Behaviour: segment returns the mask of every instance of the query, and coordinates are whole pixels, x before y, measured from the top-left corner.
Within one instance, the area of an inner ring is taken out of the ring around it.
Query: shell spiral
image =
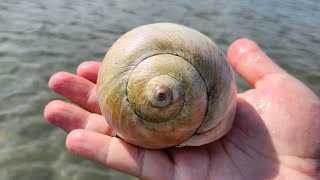
[[[98,101],[103,115],[111,127],[116,131],[118,136],[128,142],[141,147],[154,149],[175,146],[197,146],[211,142],[226,134],[231,128],[235,112],[236,102],[236,88],[234,75],[224,55],[214,42],[204,35],[197,31],[180,25],[167,23],[160,23],[141,26],[130,31],[119,38],[109,50],[105,57],[99,72],[97,85]]]

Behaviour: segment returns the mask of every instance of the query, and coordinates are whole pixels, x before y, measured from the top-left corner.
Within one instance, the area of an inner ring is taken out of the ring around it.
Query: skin
[[[228,134],[215,142],[199,147],[171,148],[160,150],[148,150],[131,145],[116,137],[112,137],[113,133],[101,114],[97,103],[96,84],[97,75],[100,63],[91,61],[82,63],[78,68],[77,75],[73,75],[65,72],[59,72],[52,76],[49,82],[49,87],[55,92],[74,102],[78,106],[62,101],[54,100],[47,105],[44,112],[45,118],[51,123],[69,133],[66,139],[66,146],[72,152],[82,157],[102,164],[108,167],[145,179],[320,179],[320,99],[309,88],[286,72],[272,61],[253,41],[246,39],[241,39],[234,42],[228,50],[228,59],[233,69],[253,88],[238,95],[236,115],[234,125]]]

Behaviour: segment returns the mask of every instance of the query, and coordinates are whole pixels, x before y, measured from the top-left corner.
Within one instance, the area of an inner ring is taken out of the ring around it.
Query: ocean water
[[[43,109],[50,100],[63,98],[51,92],[47,87],[47,83],[51,75],[59,71],[66,71],[75,73],[78,64],[87,60],[96,60],[101,61],[108,49],[118,37],[132,28],[145,24],[159,22],[170,22],[177,23],[197,29],[211,38],[226,52],[229,45],[235,40],[242,37],[246,37],[254,40],[283,68],[306,84],[319,96],[320,92],[320,10],[320,3],[316,0],[275,0],[263,1],[253,0],[197,1],[189,0],[161,1],[151,0],[139,1],[67,0],[31,0],[27,1],[19,0],[1,0],[0,5],[0,173],[0,179],[9,180],[29,180],[45,179],[49,180],[114,179],[127,179],[132,177],[124,174],[81,159],[66,150],[65,145],[66,133],[46,122],[43,117]],[[238,91],[244,91],[250,87],[238,77]]]

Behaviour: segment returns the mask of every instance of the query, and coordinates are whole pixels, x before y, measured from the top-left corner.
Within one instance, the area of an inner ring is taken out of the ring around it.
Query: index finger
[[[101,62],[93,61],[85,61],[78,66],[77,71],[77,75],[87,79],[92,82],[95,83],[96,83],[99,70],[100,66],[101,66]]]

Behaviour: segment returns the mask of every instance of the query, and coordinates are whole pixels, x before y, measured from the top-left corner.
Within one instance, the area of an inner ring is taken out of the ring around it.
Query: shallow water
[[[76,179],[127,179],[127,175],[99,166],[76,157],[65,149],[65,133],[44,121],[42,113],[46,103],[53,99],[63,99],[50,91],[47,86],[47,81],[52,74],[58,71],[64,71],[75,72],[78,64],[86,60],[101,60],[112,43],[123,33],[133,28],[143,24],[158,22],[173,22],[181,24],[197,29],[216,41],[221,48],[226,51],[231,42],[240,37],[247,37],[254,40],[282,67],[309,86],[316,94],[320,96],[320,53],[319,49],[320,39],[320,5],[317,0],[276,1],[278,0],[263,1],[245,0],[237,1],[227,0],[222,2],[208,1],[177,0],[173,3],[153,1],[113,1],[93,0],[89,1],[39,0],[22,1],[14,0],[1,0],[0,5],[0,149],[0,179],[30,179],[67,180]],[[248,85],[238,77],[238,84],[240,92],[248,89]]]

